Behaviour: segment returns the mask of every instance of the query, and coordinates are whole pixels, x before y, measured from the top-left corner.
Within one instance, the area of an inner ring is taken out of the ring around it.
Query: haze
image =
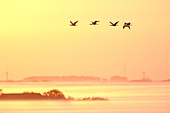
[[[28,76],[43,75],[49,76],[66,75],[82,75],[103,77],[110,78],[111,76],[124,74],[124,62],[126,62],[126,76],[130,79],[142,78],[142,72],[145,71],[147,76],[153,79],[165,79],[170,78],[170,44],[170,20],[169,10],[170,12],[170,0],[91,0],[26,0],[28,1],[20,0],[5,0],[0,2],[0,79],[5,79],[5,71],[7,66],[9,74],[9,79],[21,79]],[[122,28],[124,22],[132,22],[133,25],[131,30]],[[74,27],[69,26],[69,20],[74,21],[79,20],[78,26]],[[100,20],[99,26],[89,26],[90,22],[94,20]],[[115,27],[109,26],[109,21],[115,22],[120,20],[119,26]]]

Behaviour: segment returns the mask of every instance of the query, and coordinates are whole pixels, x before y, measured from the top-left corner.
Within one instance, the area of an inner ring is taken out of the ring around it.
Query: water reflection
[[[140,113],[169,113],[170,111],[169,109],[170,105],[170,85],[168,84],[149,84],[151,85],[140,84],[136,85],[132,84],[105,84],[101,85],[95,84],[86,84],[88,85],[80,84],[71,84],[73,85],[68,84],[50,83],[51,84],[45,83],[32,84],[30,83],[25,83],[21,84],[1,84],[1,89],[5,90],[3,91],[9,93],[14,91],[15,92],[23,92],[28,90],[29,87],[29,91],[39,92],[43,92],[52,89],[56,88],[62,91],[66,96],[81,97],[88,97],[92,95],[95,96],[105,97],[109,98],[109,101],[69,101],[65,102],[61,101],[62,102],[56,101],[1,101],[0,104],[0,113],[36,113]]]

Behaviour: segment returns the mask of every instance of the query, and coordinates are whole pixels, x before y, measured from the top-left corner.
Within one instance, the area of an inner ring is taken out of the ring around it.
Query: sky
[[[143,77],[142,72],[146,72],[146,76],[154,80],[163,79],[170,79],[170,20],[170,0],[1,0],[0,3],[0,79],[5,80],[5,71],[7,67],[9,74],[9,79],[21,79],[30,76],[65,76],[69,75],[86,76],[95,76],[103,78],[109,78],[116,75],[128,77],[130,79],[140,79]],[[131,29],[122,29],[123,23],[125,22],[131,22],[132,24]],[[90,22],[94,20],[100,20],[99,26],[89,26]],[[79,21],[76,27],[69,26],[70,21],[78,21]],[[115,22],[120,21],[116,27],[109,26],[109,21]],[[126,69],[126,73],[124,76],[124,67]]]

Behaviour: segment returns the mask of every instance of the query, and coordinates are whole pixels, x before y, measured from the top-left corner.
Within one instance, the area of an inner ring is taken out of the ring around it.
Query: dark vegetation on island
[[[4,93],[3,94],[2,89],[0,89],[0,100],[59,100],[74,101],[97,101],[101,100],[99,101],[103,100],[102,101],[106,100],[104,101],[108,100],[107,98],[99,97],[91,97],[79,98],[75,99],[75,98],[70,96],[66,98],[64,94],[60,91],[56,89],[51,90],[47,92],[42,93],[44,94],[39,93],[29,92],[28,91],[21,93]]]

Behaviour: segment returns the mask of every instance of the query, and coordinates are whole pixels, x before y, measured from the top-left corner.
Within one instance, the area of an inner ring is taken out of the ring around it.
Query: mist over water
[[[44,93],[42,92],[48,91],[52,89],[58,89],[64,93],[66,97],[69,96],[81,98],[82,97],[91,97],[96,96],[103,97],[107,97],[110,101],[0,101],[0,113],[57,113],[169,113],[170,101],[170,83],[116,83],[112,84],[108,83],[101,84],[97,83],[0,83],[1,88],[4,93],[17,93],[17,92],[21,93],[25,91],[30,91]]]

